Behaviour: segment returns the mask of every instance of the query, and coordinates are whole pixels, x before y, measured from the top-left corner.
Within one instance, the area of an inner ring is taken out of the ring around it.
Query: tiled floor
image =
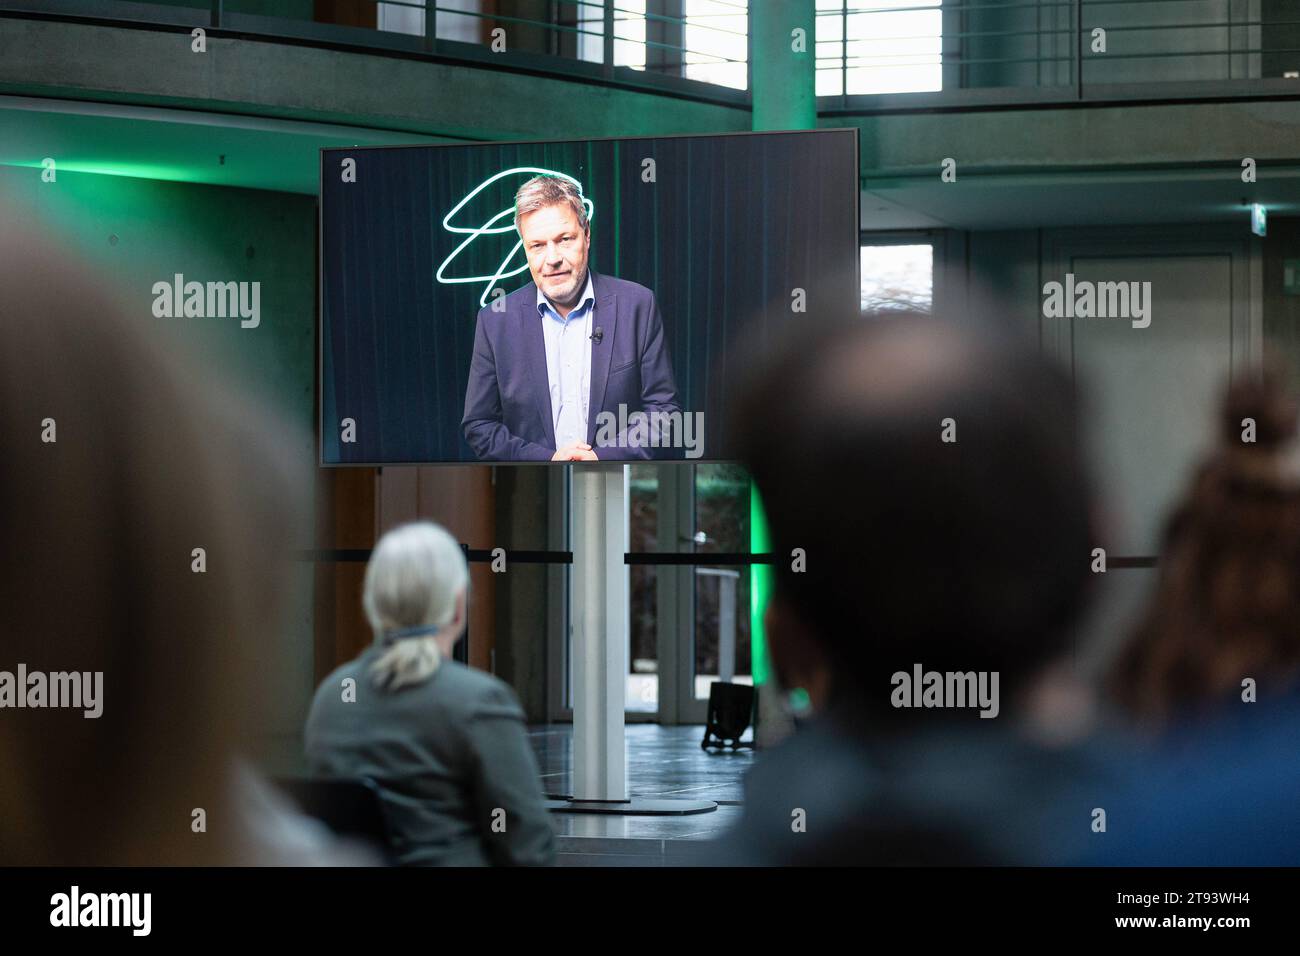
[[[559,833],[560,865],[615,865],[656,866],[708,861],[700,855],[705,841],[721,835],[738,818],[743,776],[755,759],[752,750],[709,754],[699,747],[704,732],[701,726],[662,727],[656,724],[629,724],[625,730],[628,789],[630,797],[699,798],[719,802],[717,811],[679,816],[641,816],[598,814],[554,813],[553,818]],[[550,794],[571,794],[572,768],[572,725],[560,724],[532,727],[529,735],[541,767],[544,788]]]
[[[700,749],[703,726],[662,727],[656,724],[629,723],[625,731],[629,795],[644,798],[697,798],[719,802],[717,811],[681,816],[633,816],[601,814],[552,813],[559,834],[560,865],[603,865],[658,866],[710,861],[707,841],[724,833],[739,817],[743,777],[756,757],[752,750],[711,754]],[[531,726],[529,733],[542,773],[542,786],[548,794],[568,795],[572,786],[572,724]],[[300,777],[308,774],[299,737],[266,738],[257,763],[268,776]]]

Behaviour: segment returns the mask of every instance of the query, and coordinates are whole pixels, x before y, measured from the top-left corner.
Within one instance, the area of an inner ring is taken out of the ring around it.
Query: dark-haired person
[[[440,526],[423,521],[389,530],[377,544],[366,571],[363,602],[376,639],[358,658],[337,668],[317,689],[307,721],[304,741],[312,772],[330,778],[369,778],[379,786],[396,857],[401,864],[427,866],[545,865],[555,862],[555,838],[544,802],[540,774],[527,738],[523,712],[512,689],[498,678],[453,661],[452,650],[465,631],[469,575],[464,555],[456,540]]]
[[[1266,698],[1300,685],[1300,447],[1297,443],[1297,404],[1274,369],[1263,377],[1238,380],[1228,391],[1222,407],[1218,445],[1197,468],[1186,494],[1166,520],[1157,587],[1132,639],[1117,658],[1111,681],[1115,697],[1132,715],[1149,725],[1199,713],[1237,709],[1245,677],[1255,680]]]
[[[487,305],[478,314],[462,427],[467,442],[481,461],[549,461],[616,460],[679,457],[666,446],[679,447],[683,439],[658,423],[681,422],[681,407],[658,304],[652,291],[628,280],[595,273],[589,266],[590,224],[579,185],[567,177],[544,175],[527,180],[516,193],[515,222],[533,281],[505,297],[501,311]],[[636,423],[643,418],[651,426],[638,430]]]
[[[1241,377],[1231,385],[1221,406],[1218,444],[1196,468],[1187,491],[1166,522],[1155,589],[1128,645],[1119,653],[1109,679],[1112,695],[1150,748],[1127,789],[1110,800],[1110,833],[1093,847],[1087,862],[1144,865],[1300,865],[1300,598],[1300,444],[1297,439],[1297,403],[1276,366],[1261,375]]]
[[[1038,716],[1044,698],[1064,700],[1048,680],[1085,593],[1091,542],[1089,497],[1075,432],[1071,382],[1027,345],[918,316],[868,321],[856,317],[808,327],[769,353],[738,403],[733,433],[763,500],[777,561],[774,591],[766,613],[767,637],[779,685],[809,691],[815,715],[800,731],[760,756],[746,779],[743,819],[719,849],[725,862],[756,864],[952,864],[1056,862],[1089,833],[1089,810],[1096,805],[1089,760],[1073,747],[1048,746]],[[802,572],[785,559],[798,547],[807,557]],[[1063,740],[1080,731],[1057,722]]]

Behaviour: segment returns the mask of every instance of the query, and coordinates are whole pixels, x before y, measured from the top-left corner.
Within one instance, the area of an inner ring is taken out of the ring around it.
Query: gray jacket
[[[380,789],[397,860],[406,865],[546,865],[555,862],[555,836],[544,802],[537,764],[526,736],[524,715],[511,688],[495,677],[446,659],[426,682],[391,692],[374,688],[368,670],[380,651],[374,645],[330,674],[316,691],[305,727],[306,756],[312,773],[321,777],[372,778]],[[342,681],[349,676],[355,679],[355,700],[344,702]]]

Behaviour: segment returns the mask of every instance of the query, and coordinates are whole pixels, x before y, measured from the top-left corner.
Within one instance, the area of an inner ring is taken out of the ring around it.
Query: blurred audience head
[[[1189,488],[1168,519],[1163,536],[1157,585],[1131,641],[1120,654],[1111,675],[1114,695],[1131,715],[1156,725],[1182,712],[1212,709],[1241,692],[1243,679],[1250,677],[1270,693],[1295,684],[1300,673],[1300,447],[1297,443],[1297,404],[1279,367],[1269,365],[1261,375],[1238,378],[1228,389],[1221,405],[1217,444],[1194,472]]]
[[[737,406],[738,453],[752,471],[769,523],[777,579],[767,618],[769,644],[778,679],[784,687],[823,684],[820,694],[831,706],[841,701],[885,716],[890,712],[891,674],[921,665],[926,671],[999,671],[1004,711],[1013,707],[1041,670],[1063,651],[1068,625],[1082,605],[1089,571],[1090,501],[1076,430],[1072,383],[1063,371],[1041,359],[1036,346],[983,327],[959,327],[926,316],[864,317],[857,314],[811,326],[767,349]],[[796,570],[791,558],[795,548],[806,554],[806,570]]]
[[[66,251],[24,229],[0,235],[0,328],[0,442],[7,460],[0,477],[0,596],[6,613],[1,670],[102,676],[95,717],[78,708],[31,707],[4,709],[0,756],[0,863],[104,865],[236,862],[246,858],[231,791],[231,758],[259,728],[262,664],[272,657],[280,621],[282,581],[298,517],[290,491],[302,478],[285,459],[286,434],[261,408],[212,385],[204,369],[155,321],[126,314],[115,302],[110,280],[73,261]]]
[[[465,631],[468,576],[466,557],[456,540],[443,528],[429,521],[398,526],[384,534],[374,549],[366,571],[363,602],[369,623],[384,651],[370,669],[375,685],[392,690],[424,681],[436,670],[442,653],[450,649]]]

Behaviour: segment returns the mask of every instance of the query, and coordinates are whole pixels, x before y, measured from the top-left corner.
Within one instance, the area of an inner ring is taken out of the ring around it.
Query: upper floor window
[[[817,96],[938,91],[942,89],[942,12],[939,0],[816,0],[816,92]]]
[[[613,3],[614,65],[692,79],[738,89],[747,88],[748,0],[609,0]],[[604,4],[601,0],[577,0],[580,11],[579,57],[599,63],[603,58]]]
[[[737,89],[744,89],[748,86],[747,67],[748,45],[748,0],[684,0],[684,47],[686,51],[685,77]]]

